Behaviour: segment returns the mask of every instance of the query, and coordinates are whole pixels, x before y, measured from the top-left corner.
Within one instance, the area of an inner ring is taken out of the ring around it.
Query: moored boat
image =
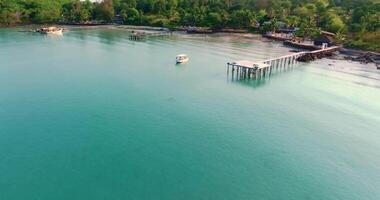
[[[183,54],[180,54],[176,56],[176,63],[184,63],[189,61],[189,57],[187,55]]]
[[[45,28],[42,28],[37,31],[41,33],[44,34],[62,34],[63,30],[62,28],[54,27],[49,27]]]

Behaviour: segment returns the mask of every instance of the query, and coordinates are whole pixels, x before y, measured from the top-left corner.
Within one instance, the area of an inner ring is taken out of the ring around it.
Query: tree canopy
[[[104,0],[100,2],[92,2],[87,0],[0,0],[0,25],[9,26],[24,23],[41,23],[72,22],[81,23],[95,20],[99,22],[111,22],[118,19],[127,24],[162,26],[198,26],[214,28],[256,29],[259,24],[269,24],[269,29],[277,29],[280,22],[287,27],[300,27],[299,35],[313,37],[320,30],[324,30],[345,35],[349,38],[350,45],[379,51],[378,47],[373,47],[375,43],[379,44],[380,20],[380,0]]]

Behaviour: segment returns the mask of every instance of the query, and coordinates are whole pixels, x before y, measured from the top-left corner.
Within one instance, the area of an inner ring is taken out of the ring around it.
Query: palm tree
[[[275,33],[278,28],[278,22],[276,18],[274,17],[271,21],[270,27],[272,31],[272,33]]]

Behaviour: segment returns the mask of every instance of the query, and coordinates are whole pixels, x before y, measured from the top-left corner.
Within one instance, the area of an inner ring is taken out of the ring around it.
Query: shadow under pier
[[[298,54],[291,57],[282,57],[278,58],[259,62],[245,61],[240,61],[231,63],[227,63],[227,73],[228,77],[235,80],[240,79],[246,79],[259,80],[267,78],[273,74],[290,70],[298,64],[297,58],[302,54]]]
[[[253,80],[258,81],[268,79],[272,74],[276,74],[280,72],[284,72],[294,68],[299,62],[303,62],[321,58],[329,55],[340,48],[336,46],[332,46],[334,47],[324,48],[319,50],[307,52],[300,52],[287,55],[271,59],[256,62],[252,61],[245,60],[227,63],[227,77],[234,81],[237,80]]]

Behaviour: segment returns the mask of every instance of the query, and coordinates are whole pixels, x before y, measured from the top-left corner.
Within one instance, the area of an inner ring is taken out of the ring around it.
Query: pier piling
[[[310,61],[330,55],[335,51],[339,50],[339,46],[335,46],[327,48],[308,52],[300,52],[287,55],[279,57],[257,62],[253,61],[247,61],[247,60],[231,62],[227,63],[227,74],[229,74],[230,68],[231,65],[231,72],[233,78],[236,70],[236,77],[242,79],[249,78],[261,79],[267,77],[271,75],[273,70],[280,71],[284,71],[290,67],[294,67],[299,61],[306,62]]]

